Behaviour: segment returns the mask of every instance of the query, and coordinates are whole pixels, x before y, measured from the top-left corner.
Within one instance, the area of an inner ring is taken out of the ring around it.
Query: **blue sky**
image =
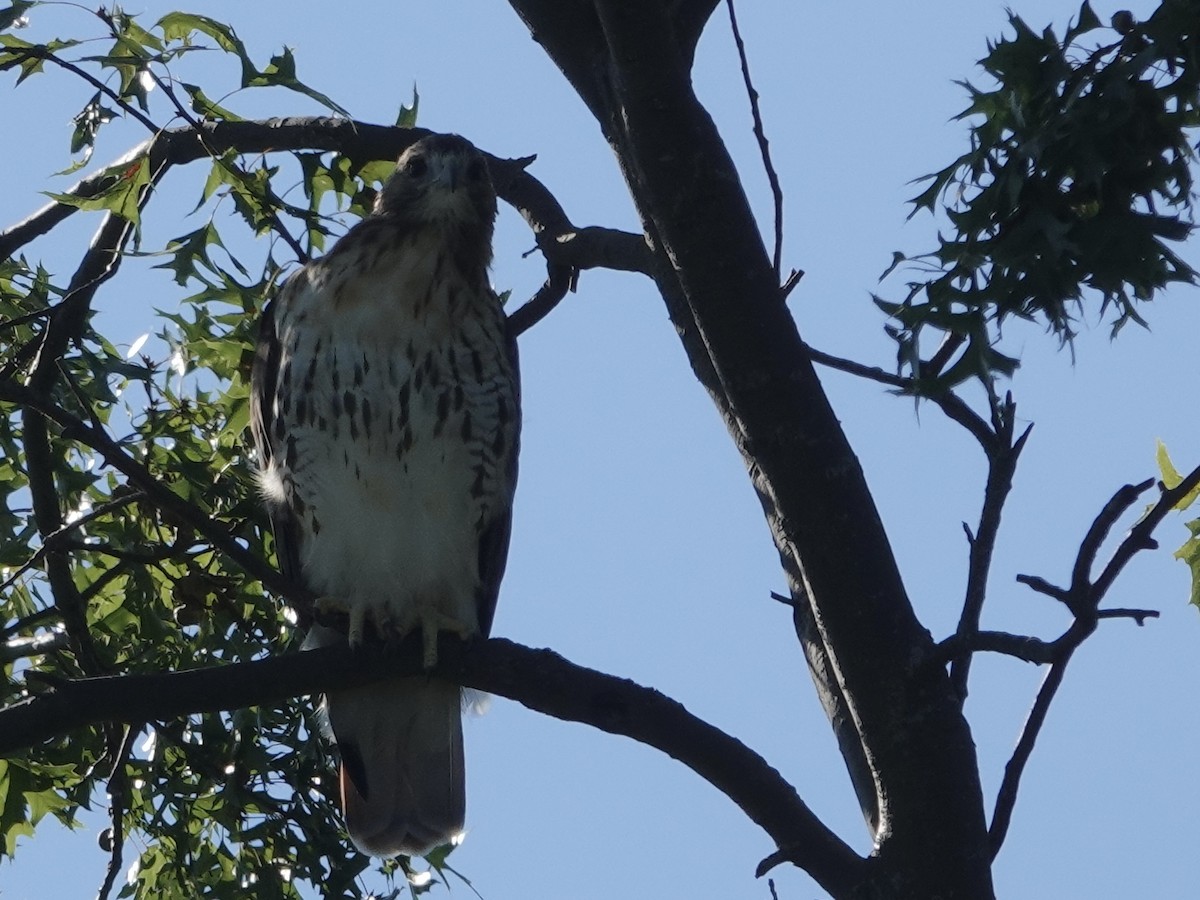
[[[575,295],[521,340],[526,422],[513,548],[494,633],[657,688],[765,755],[826,821],[863,853],[870,844],[784,608],[767,597],[785,584],[753,491],[720,420],[690,372],[660,299],[640,276],[586,272]],[[784,265],[807,271],[789,302],[805,338],[819,349],[888,367],[894,354],[869,295],[895,249],[918,253],[931,245],[937,222],[924,215],[905,223],[911,179],[945,165],[965,147],[965,128],[950,120],[967,102],[952,79],[983,77],[973,64],[1007,23],[999,2],[935,0],[921,4],[744,2],[739,15],[786,199]],[[1077,654],[1025,779],[1009,838],[995,867],[999,896],[1027,898],[1190,897],[1200,874],[1193,833],[1200,792],[1194,772],[1200,617],[1187,603],[1187,570],[1169,554],[1186,536],[1177,516],[1159,532],[1164,550],[1135,560],[1109,596],[1109,605],[1161,608],[1162,618],[1143,627],[1109,621]],[[752,870],[774,847],[734,805],[693,774],[649,748],[495,700],[488,713],[467,723],[468,839],[452,860],[485,898],[770,897]],[[389,123],[417,85],[423,126],[462,133],[497,155],[539,154],[531,171],[554,192],[576,224],[636,228],[637,218],[600,130],[506,4],[494,0],[332,4],[196,2],[187,8],[232,23],[261,64],[284,44],[295,48],[300,75],[365,120]],[[1082,533],[1117,486],[1153,475],[1155,439],[1165,440],[1182,469],[1200,459],[1200,423],[1195,414],[1200,314],[1195,289],[1177,289],[1146,310],[1153,331],[1128,328],[1115,344],[1093,319],[1069,356],[1036,327],[1014,327],[1007,338],[1025,362],[1012,384],[1021,420],[1037,423],[1019,471],[997,552],[985,627],[1056,637],[1068,622],[1060,608],[1012,581],[1022,571],[1065,581]],[[977,519],[985,466],[974,440],[939,415],[848,376],[828,372],[823,378],[873,488],[918,613],[937,638],[957,621],[966,567],[962,522]],[[43,177],[66,166],[70,119],[91,93],[62,72],[0,91],[0,115],[27,125],[1,149],[0,224],[25,216],[66,180]],[[978,658],[968,705],[989,805],[1042,673],[1012,659]],[[99,824],[72,836],[50,824],[0,869],[0,897],[93,896],[107,863],[95,840]],[[700,43],[695,81],[731,148],[764,228],[772,213],[723,8]],[[113,340],[131,342],[184,295],[165,274],[130,269],[97,297]],[[529,296],[544,276],[522,222],[502,212],[493,277],[498,288]],[[194,204],[202,174],[192,173],[148,216],[147,246],[196,226],[179,219]],[[81,221],[31,250],[60,272],[71,264],[90,228]],[[299,94],[271,93],[229,101],[248,115],[318,113]],[[85,28],[83,13],[66,7],[36,10],[29,39]],[[1036,29],[1076,14],[1075,0],[1026,0],[1012,6]],[[824,896],[802,872],[773,872],[780,900]],[[114,127],[97,148],[96,162],[111,160],[143,135]],[[192,77],[230,79],[233,71],[215,56]],[[147,25],[174,5],[143,0]],[[1102,20],[1119,7],[1097,3]]]

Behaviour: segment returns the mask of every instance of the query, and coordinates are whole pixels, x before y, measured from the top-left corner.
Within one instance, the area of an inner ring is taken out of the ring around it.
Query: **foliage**
[[[980,64],[996,85],[986,92],[964,81],[973,102],[958,118],[972,118],[970,150],[926,179],[929,185],[912,201],[915,210],[934,210],[942,201],[951,228],[933,252],[913,258],[927,274],[910,282],[903,302],[876,301],[895,321],[888,329],[899,343],[899,366],[917,378],[919,392],[940,391],[968,379],[1010,374],[1019,362],[996,348],[1005,321],[1012,317],[1040,322],[1065,342],[1072,340],[1076,318],[1096,296],[1101,314],[1111,313],[1114,333],[1130,320],[1145,324],[1137,306],[1171,282],[1193,282],[1197,274],[1166,245],[1185,238],[1192,230],[1192,135],[1200,120],[1200,66],[1195,47],[1197,8],[1195,0],[1166,0],[1146,23],[1136,23],[1127,12],[1114,17],[1113,30],[1105,29],[1087,1],[1061,39],[1049,27],[1039,35],[1015,14],[1010,16],[1014,37],[995,42]],[[920,340],[929,329],[967,347],[954,364],[941,372],[922,371]],[[1084,50],[1080,39],[1110,32],[1112,41]]]
[[[295,153],[292,168],[232,153],[213,154],[195,215],[201,223],[156,249],[136,251],[190,292],[175,309],[160,310],[158,330],[123,353],[94,328],[89,310],[49,377],[51,400],[83,420],[103,424],[143,473],[190,503],[260,559],[270,558],[271,539],[260,511],[247,458],[248,382],[256,316],[282,272],[274,254],[278,240],[303,256],[321,249],[340,215],[362,216],[392,163],[356,164],[336,154]],[[127,872],[113,872],[119,897],[185,898],[252,891],[255,897],[298,898],[305,883],[332,897],[365,897],[369,861],[339,833],[335,779],[314,711],[307,701],[150,724],[130,735],[115,727],[69,736],[0,761],[0,856],[10,856],[48,814],[71,826],[110,789],[117,820],[104,841],[123,835],[142,850]],[[109,673],[162,671],[257,658],[293,641],[287,610],[266,600],[263,583],[216,551],[208,536],[164,513],[93,448],[58,428],[41,448],[26,440],[28,414],[6,403],[0,416],[0,578],[3,582],[3,642],[44,637],[54,649],[34,656],[15,650],[1,657],[0,706],[16,702],[45,679]],[[343,107],[298,79],[292,51],[285,49],[259,69],[231,27],[206,17],[175,11],[146,29],[136,17],[113,8],[95,13],[103,35],[90,41],[56,40],[34,43],[0,32],[0,70],[15,70],[18,83],[56,68],[77,76],[88,95],[70,134],[69,151],[82,156],[67,172],[86,163],[101,131],[114,122],[142,121],[150,136],[166,125],[240,119],[229,103],[238,90],[275,87],[297,92],[341,115]],[[20,255],[0,262],[0,380],[26,383],[48,331],[65,326],[73,292],[36,262]],[[91,192],[52,194],[53,199],[86,212],[110,212],[137,224],[153,177],[146,152],[101,171]],[[235,91],[216,100],[179,76],[190,54],[203,50],[224,52],[238,67]],[[224,234],[240,225],[273,238],[263,260],[245,264],[229,252]],[[47,573],[51,557],[66,566],[85,629],[71,629],[62,606],[72,601],[51,591]],[[377,868],[375,896],[397,896],[396,863]],[[24,2],[0,11],[0,27],[17,26],[41,4]],[[34,513],[49,488],[58,523],[50,537]],[[303,206],[283,202],[276,184],[294,176],[304,185]],[[35,455],[49,466],[51,481],[38,486]],[[415,116],[416,95],[399,116],[410,125]],[[299,224],[304,246],[288,233]],[[445,848],[434,861],[445,871]]]
[[[1191,536],[1184,544],[1175,551],[1174,556],[1186,564],[1190,568],[1192,578],[1191,603],[1200,609],[1200,517],[1186,523]],[[1157,449],[1157,457],[1162,483],[1168,489],[1176,488],[1183,482],[1184,476],[1180,473],[1171,460],[1166,447],[1160,442]],[[1174,508],[1179,511],[1186,511],[1200,501],[1200,485],[1186,494]]]

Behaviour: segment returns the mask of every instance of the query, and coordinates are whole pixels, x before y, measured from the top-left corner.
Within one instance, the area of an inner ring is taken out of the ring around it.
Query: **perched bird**
[[[316,596],[321,619],[348,622],[345,631],[314,623],[305,647],[391,639],[421,630],[426,668],[435,664],[439,630],[466,637],[489,634],[509,544],[520,422],[520,395],[515,341],[488,278],[497,201],[485,159],[473,145],[457,135],[431,135],[406,149],[368,216],[351,228],[324,257],[310,262],[290,277],[263,315],[252,376],[251,423],[258,456],[260,489],[273,526],[281,570]],[[430,676],[398,678],[326,696],[327,720],[339,750],[342,805],[348,831],[361,851],[378,857],[423,853],[455,836],[464,826],[465,798],[460,688]]]

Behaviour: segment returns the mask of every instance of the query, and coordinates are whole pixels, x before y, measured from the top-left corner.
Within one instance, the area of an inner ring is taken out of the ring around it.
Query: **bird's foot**
[[[438,641],[440,633],[447,632],[457,635],[460,639],[465,640],[473,636],[475,632],[469,625],[451,616],[436,610],[424,610],[420,613],[418,626],[421,630],[423,651],[423,667],[428,670],[436,666],[438,658]]]
[[[367,604],[351,602],[343,597],[326,595],[316,598],[313,607],[315,616],[319,621],[322,617],[329,618],[337,618],[346,617],[347,621],[346,632],[348,644],[353,648],[361,646],[364,638],[365,628],[368,618],[378,622],[378,616],[372,615],[374,611]]]

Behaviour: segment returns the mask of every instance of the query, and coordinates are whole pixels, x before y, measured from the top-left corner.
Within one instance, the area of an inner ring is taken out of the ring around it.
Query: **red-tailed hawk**
[[[319,597],[318,609],[346,613],[347,632],[314,624],[305,646],[393,638],[421,628],[427,667],[435,662],[438,630],[469,636],[488,635],[508,550],[519,431],[519,390],[515,343],[487,275],[497,201],[484,157],[467,141],[456,135],[433,135],[404,152],[369,216],[350,229],[325,256],[294,273],[264,314],[253,374],[251,409],[261,488],[273,525],[281,570]],[[326,696],[328,721],[339,749],[343,809],[350,836],[362,851],[380,857],[424,853],[462,830],[465,807],[460,688],[425,676],[396,679]]]

